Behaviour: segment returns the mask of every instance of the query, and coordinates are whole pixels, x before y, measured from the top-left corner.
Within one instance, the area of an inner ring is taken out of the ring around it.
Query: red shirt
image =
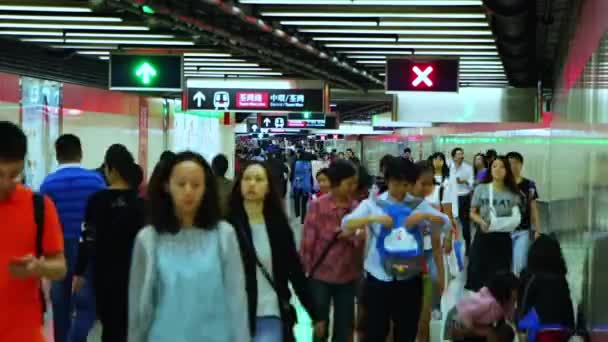
[[[339,208],[332,195],[328,194],[311,203],[307,213],[304,225],[300,252],[304,269],[308,274],[317,262],[341,226],[342,218],[356,207],[357,203],[352,201],[350,208]],[[336,284],[344,284],[359,279],[362,271],[362,265],[364,241],[355,237],[347,240],[339,240],[330,250],[313,275],[314,279]]]
[[[0,341],[31,342],[42,342],[42,305],[40,295],[40,279],[36,278],[18,279],[9,274],[9,264],[13,259],[23,257],[28,254],[35,255],[36,227],[33,206],[32,191],[19,185],[6,200],[0,201],[0,292]],[[44,205],[45,205],[43,246],[43,255],[54,255],[63,251],[63,239],[62,230],[56,209],[53,203],[49,198],[45,198]]]

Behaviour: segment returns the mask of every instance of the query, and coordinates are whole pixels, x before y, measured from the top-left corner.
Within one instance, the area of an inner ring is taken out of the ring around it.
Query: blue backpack
[[[294,192],[302,192],[307,194],[311,194],[313,190],[312,177],[312,166],[310,161],[303,161],[301,160],[296,162],[294,170],[293,184],[293,188]]]
[[[413,229],[407,229],[405,226],[406,219],[411,215],[413,210],[402,204],[393,204],[385,202],[378,203],[385,213],[393,218],[394,226],[389,229],[383,226],[377,238],[376,247],[379,253],[382,265],[387,273],[398,279],[405,278],[416,275],[422,272],[424,259],[422,244],[422,233],[417,227]]]

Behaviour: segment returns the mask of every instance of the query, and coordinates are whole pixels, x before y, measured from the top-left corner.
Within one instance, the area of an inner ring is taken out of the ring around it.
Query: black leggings
[[[420,276],[408,280],[385,282],[368,275],[365,283],[364,292],[364,298],[365,316],[363,324],[364,336],[364,342],[373,342],[386,341],[389,331],[391,322],[393,322],[393,337],[395,342],[415,342],[418,331],[418,324],[421,312],[422,304],[422,280]]]
[[[470,214],[471,208],[471,196],[469,195],[458,196],[458,211],[459,219],[461,223],[462,227],[462,232],[465,242],[466,252],[468,256],[471,244]]]
[[[295,213],[296,217],[300,217],[301,218],[301,222],[304,223],[304,221],[307,211],[307,207],[309,198],[309,194],[306,193],[300,190],[295,190],[294,193],[294,201]]]

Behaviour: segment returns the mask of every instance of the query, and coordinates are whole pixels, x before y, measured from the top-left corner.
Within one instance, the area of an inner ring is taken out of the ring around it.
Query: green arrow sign
[[[146,85],[150,83],[152,77],[154,77],[157,75],[157,71],[150,64],[146,62],[145,62],[139,66],[136,71],[136,76],[140,78],[141,82]]]

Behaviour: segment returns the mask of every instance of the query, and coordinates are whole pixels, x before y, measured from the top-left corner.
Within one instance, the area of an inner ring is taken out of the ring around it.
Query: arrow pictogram
[[[136,76],[138,76],[144,84],[149,84],[151,80],[151,77],[153,77],[157,75],[156,71],[149,63],[145,62],[138,68],[136,72]]]

